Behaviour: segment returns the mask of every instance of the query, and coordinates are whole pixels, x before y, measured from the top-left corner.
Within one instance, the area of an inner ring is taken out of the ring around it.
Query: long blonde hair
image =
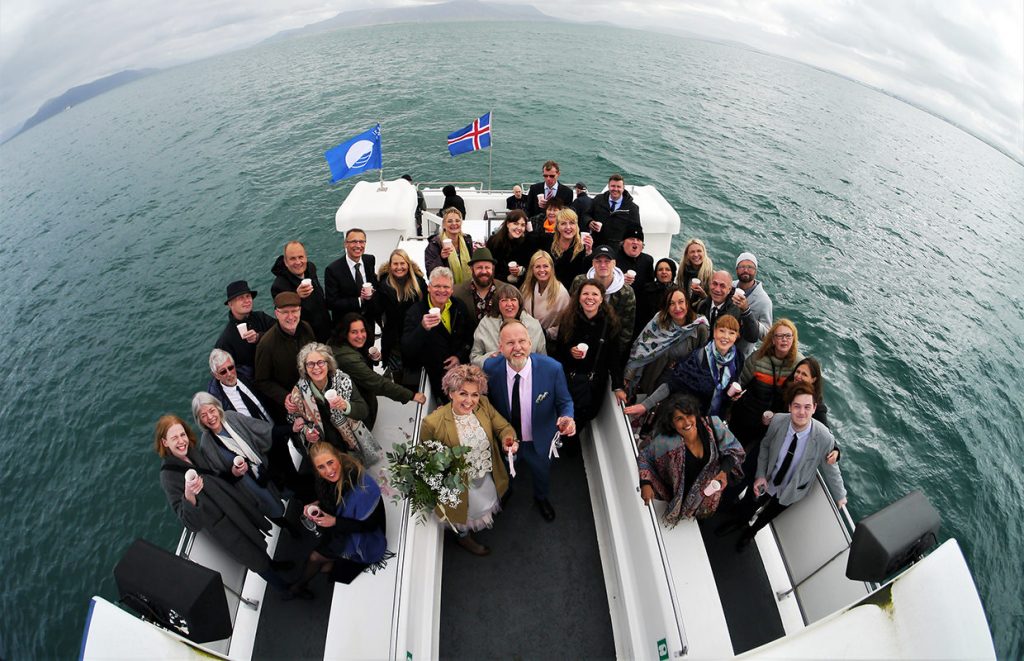
[[[336,484],[337,502],[339,506],[344,502],[343,495],[346,489],[354,488],[357,484],[362,482],[362,476],[364,472],[364,467],[357,459],[341,451],[333,445],[327,442],[322,441],[312,444],[308,451],[308,455],[315,468],[315,458],[322,454],[330,454],[338,461],[343,475]]]
[[[422,269],[409,256],[407,252],[400,248],[392,251],[386,263],[382,264],[378,270],[378,276],[392,287],[396,293],[399,301],[420,300],[423,296],[423,292],[420,287],[418,278],[425,278]],[[396,255],[402,258],[408,266],[409,272],[405,283],[399,281],[390,273],[390,266],[392,259]]]
[[[564,220],[571,220],[575,227],[575,234],[571,244],[572,253],[570,258],[575,259],[584,248],[580,234],[577,215],[571,208],[564,208],[558,212],[556,219],[556,225],[551,250],[551,254],[554,259],[560,258],[563,252],[560,246],[561,233],[559,232],[558,227]]]
[[[713,263],[708,253],[705,243],[701,240],[697,238],[691,238],[686,244],[683,249],[679,263],[680,264],[677,276],[677,284],[688,292],[689,290],[689,282],[685,282],[686,278],[685,272],[688,265],[686,257],[689,247],[693,245],[699,245],[704,256],[700,269],[697,274],[705,291],[709,289],[710,281],[714,271]]]
[[[551,274],[543,296],[549,306],[555,306],[560,290],[565,288],[555,276],[554,261],[551,255],[543,250],[538,250],[532,256],[526,271],[525,278],[520,290],[524,299],[524,303],[528,304],[532,302],[537,281],[533,272],[534,265],[539,261],[546,260],[551,268]]]

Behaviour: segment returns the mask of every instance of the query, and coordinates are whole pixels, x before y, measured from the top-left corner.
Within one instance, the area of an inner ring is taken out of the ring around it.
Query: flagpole
[[[489,166],[488,189],[488,193],[492,192],[493,189],[492,184],[492,171],[493,149],[494,142],[493,138],[494,118],[493,109],[490,113],[490,129]]]
[[[381,156],[381,167],[379,171],[379,185],[378,192],[382,192],[388,189],[384,186],[383,167],[383,159]],[[382,137],[380,141],[381,147],[381,153],[382,151]],[[378,120],[376,125],[380,126],[380,121]]]

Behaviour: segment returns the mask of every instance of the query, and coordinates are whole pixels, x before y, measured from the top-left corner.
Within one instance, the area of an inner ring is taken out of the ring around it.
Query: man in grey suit
[[[738,551],[746,547],[753,539],[756,533],[789,506],[801,500],[807,493],[819,468],[839,508],[846,504],[846,492],[841,473],[836,465],[828,463],[827,456],[835,446],[835,440],[826,426],[812,419],[816,408],[813,386],[801,382],[793,384],[787,392],[789,414],[780,413],[774,416],[761,443],[753,487],[747,494],[740,508],[748,522],[758,507],[763,506],[752,525],[748,523],[737,544]]]

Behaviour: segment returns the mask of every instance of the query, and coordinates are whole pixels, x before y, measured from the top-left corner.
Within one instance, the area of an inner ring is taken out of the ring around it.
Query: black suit
[[[377,315],[375,301],[379,284],[375,268],[375,259],[373,255],[365,254],[361,257],[361,271],[364,283],[370,283],[374,289],[374,298],[364,302],[360,297],[360,290],[355,281],[347,257],[344,256],[328,265],[324,273],[326,302],[332,315],[335,326],[343,315],[349,312],[359,312],[366,320],[368,339],[373,340],[371,334]]]
[[[228,321],[214,347],[224,350],[231,354],[238,368],[248,368],[250,373],[254,373],[255,363],[256,343],[250,343],[242,339],[237,329],[237,324],[242,322],[235,319],[230,311],[227,312]],[[254,309],[245,320],[250,330],[254,330],[261,335],[277,324],[276,319],[261,311]]]
[[[462,364],[469,363],[470,350],[473,343],[473,325],[470,319],[470,313],[462,302],[454,297],[450,298],[451,333],[441,323],[427,331],[422,325],[422,319],[432,305],[428,297],[413,304],[406,314],[404,329],[401,340],[401,348],[404,366],[417,371],[421,366],[427,371],[435,399],[443,403],[450,400],[441,392],[441,380],[444,374],[443,362],[454,354]]]
[[[543,181],[535,184],[531,185],[528,195],[527,210],[527,215],[532,218],[543,211],[540,207],[536,196],[545,194],[545,185]],[[559,182],[554,196],[562,201],[566,208],[571,208],[573,200],[573,188]]]

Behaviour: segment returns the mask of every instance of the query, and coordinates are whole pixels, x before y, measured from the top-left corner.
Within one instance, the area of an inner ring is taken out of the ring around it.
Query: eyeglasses
[[[224,376],[231,372],[235,372],[235,365],[231,364],[224,367],[218,370],[217,373],[220,376]]]
[[[746,271],[756,271],[757,267],[752,265],[738,265],[736,268],[737,271],[743,270]]]
[[[315,361],[309,361],[304,364],[307,370],[315,368],[322,368],[326,366],[327,362],[323,359]]]
[[[795,336],[791,333],[778,333],[774,334],[775,339],[786,340],[792,340]]]

